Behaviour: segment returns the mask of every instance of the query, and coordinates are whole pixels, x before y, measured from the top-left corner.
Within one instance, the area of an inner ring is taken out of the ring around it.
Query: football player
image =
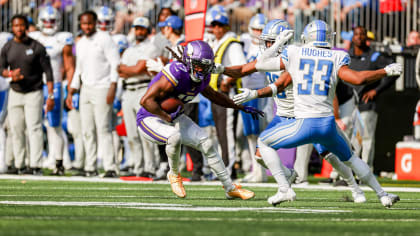
[[[280,161],[269,154],[272,149],[287,148],[309,143],[316,143],[318,152],[324,156],[330,151],[336,155],[341,161],[352,169],[360,179],[375,191],[383,206],[389,207],[399,200],[398,196],[384,191],[367,165],[351,151],[348,141],[342,131],[337,127],[333,114],[333,101],[338,78],[352,84],[362,84],[372,82],[387,76],[401,75],[402,67],[398,64],[391,64],[382,69],[371,71],[354,71],[348,68],[350,61],[349,55],[345,52],[331,50],[333,35],[329,26],[324,21],[316,20],[306,26],[302,36],[303,46],[290,45],[283,49],[280,56],[273,54],[287,42],[287,37],[291,38],[293,33],[285,31],[277,38],[272,50],[266,50],[260,58],[254,63],[255,68],[249,71],[262,70],[287,70],[292,76],[282,75],[276,83],[257,91],[246,91],[235,99],[238,103],[261,96],[265,96],[281,92],[293,82],[294,110],[295,119],[290,119],[270,126],[259,136],[258,143],[263,160],[270,170],[274,174],[279,185],[279,190],[275,195],[269,198],[268,202],[274,205],[286,201],[293,201],[296,195],[285,177]],[[229,69],[227,74],[234,74],[238,72],[234,69]],[[238,68],[241,73],[243,68]]]
[[[233,184],[228,172],[212,140],[205,131],[201,128],[188,117],[182,114],[182,106],[178,106],[175,112],[169,114],[160,107],[159,103],[170,97],[178,98],[183,103],[187,103],[200,93],[211,101],[221,106],[242,110],[255,116],[264,114],[255,108],[241,105],[237,105],[225,95],[214,90],[209,85],[210,79],[210,75],[214,66],[214,55],[210,46],[205,41],[192,41],[185,47],[182,57],[175,61],[168,64],[151,81],[145,95],[142,97],[141,102],[142,107],[137,114],[137,124],[140,131],[143,136],[150,141],[159,144],[166,144],[166,152],[168,156],[170,169],[167,175],[169,181],[173,192],[179,197],[183,198],[186,196],[178,166],[180,155],[181,144],[187,145],[201,151],[208,161],[208,163],[222,183],[226,192],[226,197],[230,199],[235,198],[248,199],[254,197],[254,193]]]
[[[64,145],[63,131],[61,123],[63,104],[63,89],[62,91],[63,70],[67,79],[72,79],[75,68],[74,58],[72,53],[73,35],[68,32],[58,32],[61,19],[60,13],[53,7],[48,5],[40,10],[38,18],[38,26],[40,31],[30,32],[29,36],[38,41],[45,47],[50,58],[53,71],[54,81],[54,94],[51,98],[55,100],[54,109],[46,114],[46,120],[45,124],[47,129],[47,133],[49,150],[49,160],[47,163],[47,167],[53,169],[53,175],[64,175],[63,158],[63,152],[68,150]],[[48,94],[47,86],[44,84],[44,96],[46,101]],[[55,167],[51,166],[50,162],[55,160],[56,162]]]

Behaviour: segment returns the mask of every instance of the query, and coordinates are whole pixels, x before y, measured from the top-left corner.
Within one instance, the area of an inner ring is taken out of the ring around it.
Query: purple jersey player
[[[254,193],[248,190],[243,189],[239,186],[233,185],[228,172],[213,142],[209,137],[207,133],[202,129],[187,116],[184,115],[180,105],[175,113],[168,114],[160,108],[159,102],[171,97],[175,97],[179,99],[184,103],[188,103],[199,93],[206,97],[211,101],[224,107],[238,109],[256,116],[264,114],[252,107],[237,105],[227,96],[212,89],[209,85],[210,79],[210,75],[214,67],[214,57],[213,52],[209,45],[203,41],[193,41],[186,46],[183,53],[182,60],[173,62],[165,66],[163,70],[154,77],[150,84],[146,94],[142,97],[141,102],[142,107],[137,115],[137,124],[142,135],[148,140],[158,144],[166,144],[166,151],[169,160],[170,170],[167,177],[171,184],[172,191],[178,196],[182,198],[186,196],[185,190],[182,183],[182,179],[178,169],[178,164],[180,156],[181,144],[187,145],[201,151],[207,159],[210,166],[224,186],[227,198],[235,198],[248,199],[253,197]]]

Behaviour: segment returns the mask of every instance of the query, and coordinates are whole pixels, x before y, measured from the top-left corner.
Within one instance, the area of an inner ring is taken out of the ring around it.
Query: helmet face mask
[[[102,31],[111,31],[113,27],[114,18],[114,14],[111,8],[110,8],[106,6],[99,7],[96,11],[98,17],[97,20],[97,29],[101,30]]]
[[[191,41],[184,49],[183,56],[183,60],[187,66],[192,81],[199,83],[207,77],[211,72],[214,66],[214,55],[212,50],[210,46],[206,42],[199,40],[195,41]]]
[[[44,34],[51,35],[57,32],[60,24],[60,18],[61,18],[60,14],[54,7],[50,6],[43,7],[40,11],[38,18],[38,26]]]
[[[264,28],[262,33],[259,38],[260,40],[260,51],[264,51],[273,45],[277,37],[282,31],[291,29],[289,24],[285,21],[283,20],[277,19],[269,22],[268,22]],[[278,54],[282,51],[285,46],[292,43],[292,38],[291,40],[287,42],[284,46],[280,48]]]
[[[316,47],[321,47],[330,48],[332,47],[335,34],[331,29],[329,25],[325,22],[320,20],[315,20],[310,23],[305,27],[304,31],[301,36],[301,40],[303,44],[304,44]]]

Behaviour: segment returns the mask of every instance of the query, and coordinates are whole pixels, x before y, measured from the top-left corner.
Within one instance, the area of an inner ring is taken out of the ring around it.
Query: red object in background
[[[205,16],[207,5],[207,0],[184,0],[185,12],[185,41],[188,42],[196,40],[201,40],[203,39],[205,23]]]
[[[395,171],[398,180],[420,180],[420,142],[409,141],[411,142],[399,142],[396,144],[395,167]]]
[[[121,111],[117,113],[118,120],[119,119],[121,119],[121,123],[117,125],[115,129],[116,129],[117,134],[120,136],[127,136],[127,134],[125,124],[123,117],[123,112]]]
[[[395,12],[399,11],[403,11],[404,9],[402,5],[401,0],[380,0],[379,6],[380,8],[380,12],[383,13]]]
[[[186,153],[186,165],[187,171],[191,172],[192,170],[193,172],[193,163],[191,157],[189,153]]]
[[[322,162],[322,166],[321,173],[313,175],[315,176],[313,177],[320,178],[330,178],[330,175],[333,169],[330,163],[328,163],[325,159],[321,159],[323,160]]]

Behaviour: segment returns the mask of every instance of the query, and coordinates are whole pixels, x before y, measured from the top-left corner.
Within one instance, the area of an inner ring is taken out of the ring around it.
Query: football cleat
[[[170,174],[172,173],[168,172],[167,177],[171,185],[171,188],[174,194],[181,198],[185,198],[186,197],[186,193],[184,188],[181,175],[178,172],[178,175]]]
[[[228,192],[226,192],[226,196],[228,199],[232,199],[239,198],[243,200],[245,200],[253,198],[255,196],[254,192],[250,191],[251,190],[242,189],[242,186],[237,184],[234,184],[235,188]]]
[[[281,203],[281,202],[290,201],[294,201],[296,198],[296,194],[293,190],[292,188],[288,188],[286,192],[281,192],[280,190],[274,195],[273,196],[268,198],[268,203],[273,205],[274,206]]]
[[[399,196],[394,194],[389,193],[385,193],[387,194],[385,195],[381,197],[380,196],[380,200],[382,204],[382,205],[388,208],[390,208],[392,205],[400,200]]]
[[[365,203],[367,201],[365,196],[363,192],[352,192],[353,202],[356,203]]]

